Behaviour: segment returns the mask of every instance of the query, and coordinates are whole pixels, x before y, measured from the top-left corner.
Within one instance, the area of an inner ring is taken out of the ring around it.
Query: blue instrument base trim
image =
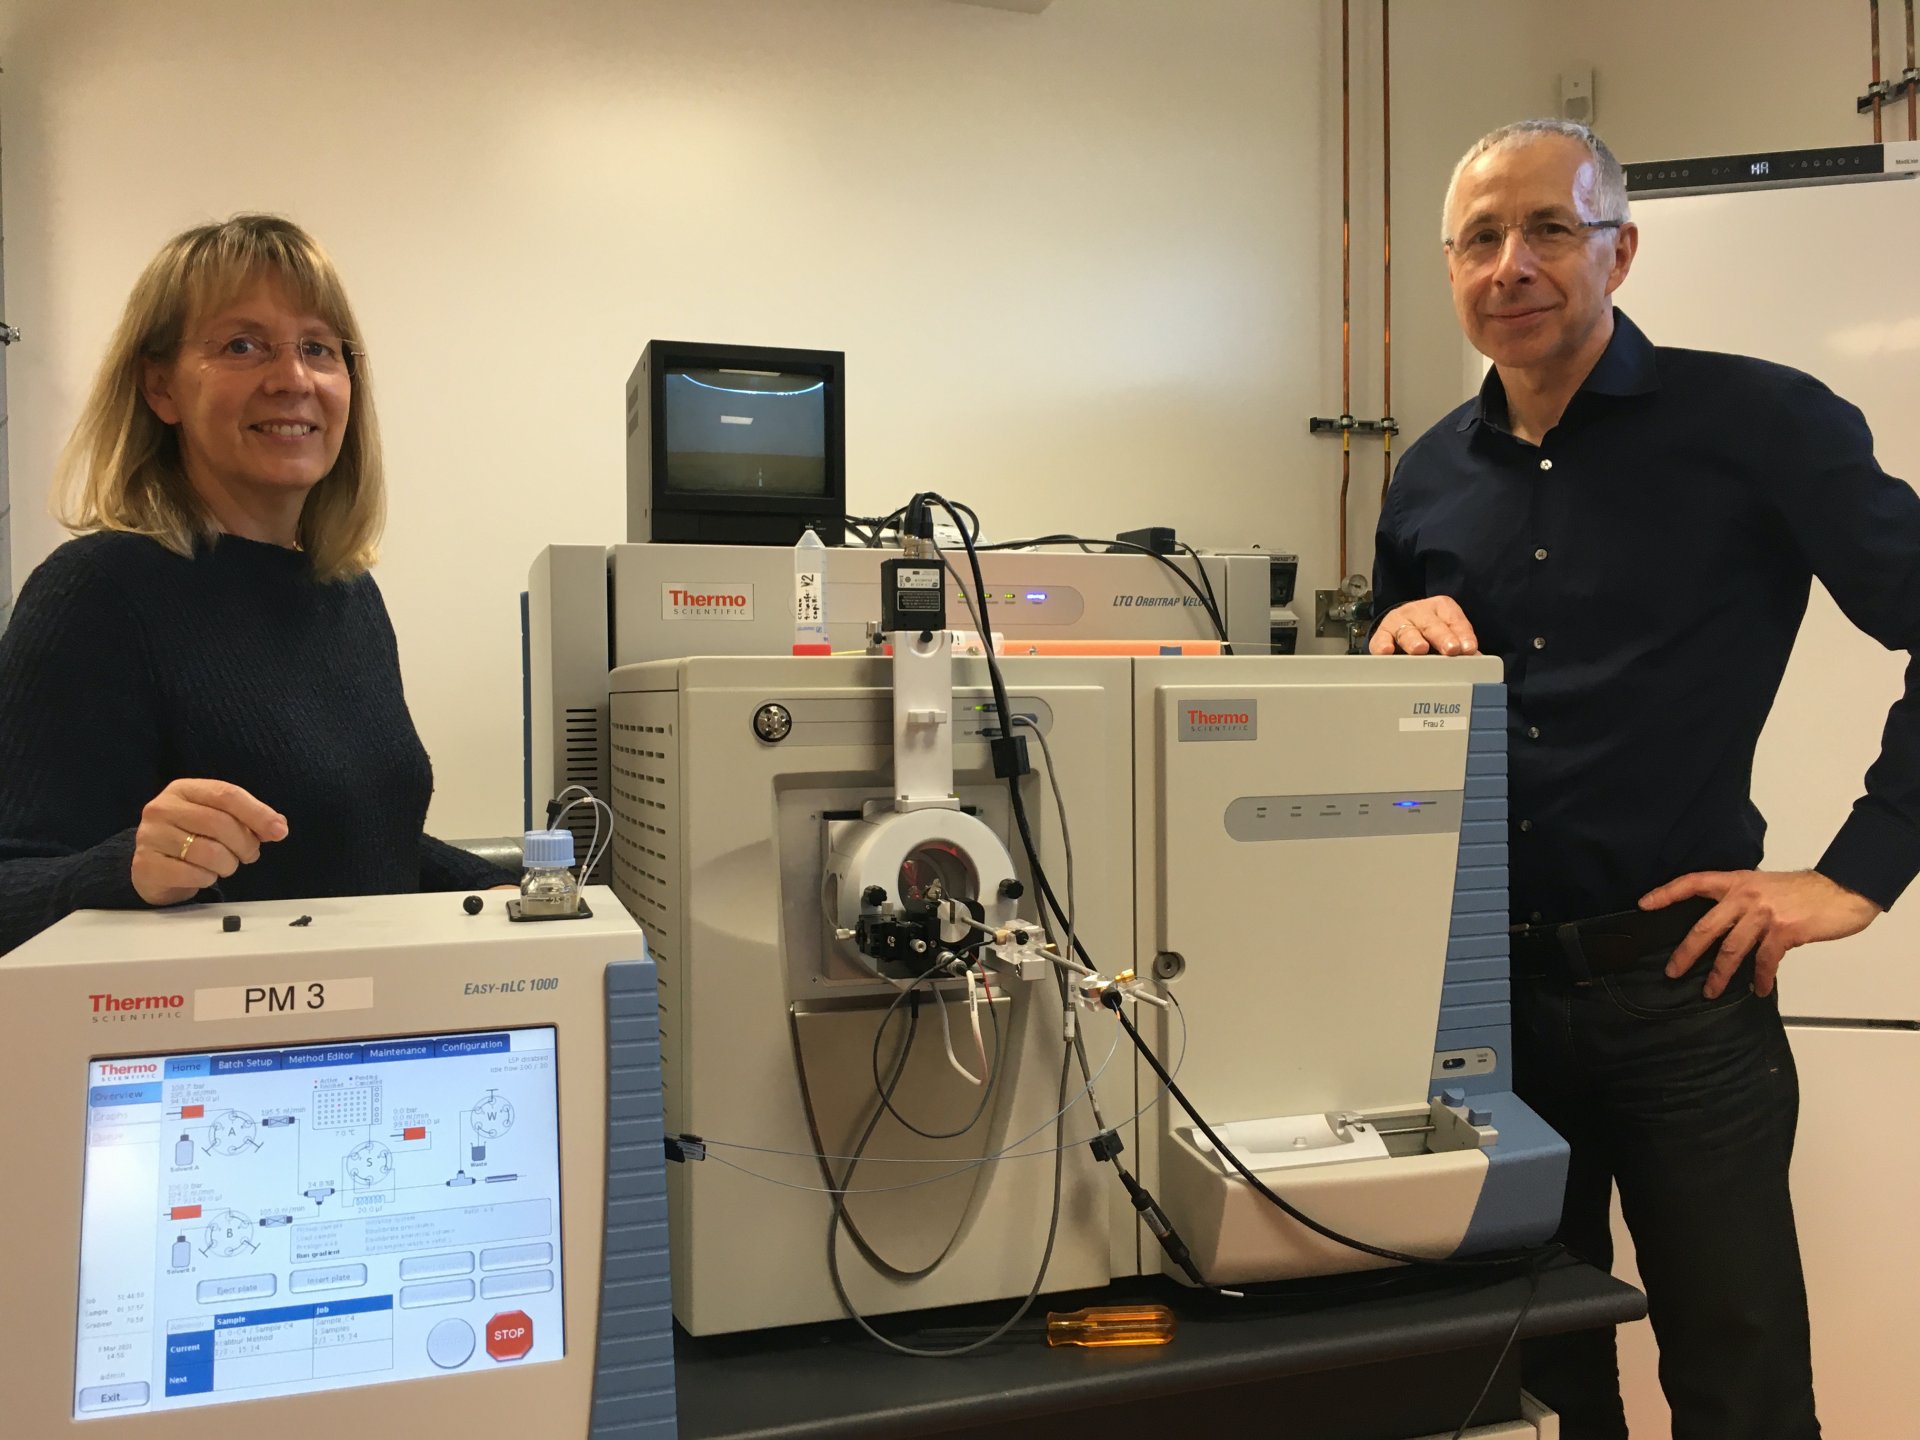
[[[1570,1155],[1568,1144],[1512,1092],[1476,1093],[1470,1101],[1475,1109],[1487,1111],[1500,1137],[1488,1151],[1489,1168],[1468,1227],[1457,1254],[1468,1255],[1541,1244],[1550,1239],[1558,1227],[1565,1191]]]
[[[650,958],[609,964],[604,975],[607,1012],[607,1158],[603,1264],[589,1440],[675,1440],[677,1430],[656,969]]]

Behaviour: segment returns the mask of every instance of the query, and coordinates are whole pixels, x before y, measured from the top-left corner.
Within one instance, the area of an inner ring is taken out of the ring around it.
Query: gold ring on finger
[[[192,845],[199,837],[189,832],[178,853],[178,859],[185,861]]]

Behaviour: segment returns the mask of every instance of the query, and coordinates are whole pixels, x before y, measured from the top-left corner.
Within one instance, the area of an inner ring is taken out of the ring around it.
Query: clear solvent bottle
[[[531,830],[525,834],[523,852],[524,869],[520,885],[520,913],[524,916],[573,915],[578,907],[578,882],[572,868],[574,861],[574,836],[569,830]]]

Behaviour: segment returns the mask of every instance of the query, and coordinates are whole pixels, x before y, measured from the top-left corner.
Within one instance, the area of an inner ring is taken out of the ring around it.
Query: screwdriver
[[[1092,1306],[1065,1313],[1048,1313],[1046,1324],[1046,1335],[1049,1346],[1079,1346],[1091,1348],[1156,1345],[1169,1343],[1173,1337],[1175,1320],[1170,1308],[1159,1304]]]
[[[1089,1306],[1076,1311],[1048,1313],[1043,1330],[1049,1346],[1077,1346],[1087,1348],[1137,1347],[1165,1344],[1172,1340],[1176,1320],[1170,1308],[1160,1304]],[[995,1326],[941,1327],[918,1331],[915,1338],[925,1342],[949,1342],[975,1340],[992,1333]],[[1008,1336],[1042,1334],[1042,1322],[1028,1319],[1007,1332]]]

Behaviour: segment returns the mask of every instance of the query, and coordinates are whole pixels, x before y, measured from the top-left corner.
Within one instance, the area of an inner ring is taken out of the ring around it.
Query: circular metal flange
[[[785,706],[770,702],[760,706],[754,714],[752,724],[757,737],[766,743],[777,743],[787,738],[792,731],[793,719],[790,711]]]

